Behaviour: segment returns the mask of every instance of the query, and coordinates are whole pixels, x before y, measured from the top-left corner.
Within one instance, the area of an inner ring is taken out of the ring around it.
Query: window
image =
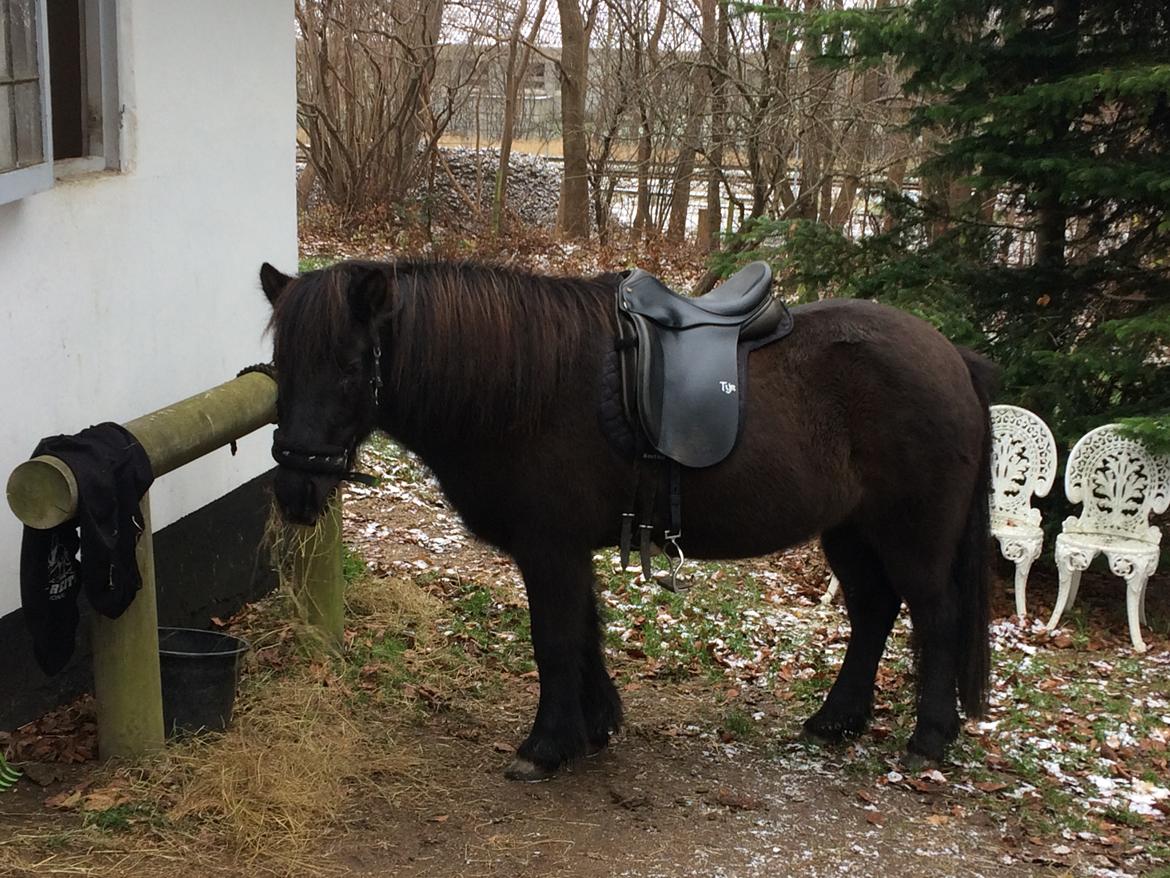
[[[44,30],[44,9],[37,0],[0,0],[0,203],[49,187],[53,183],[48,118],[46,110],[45,43],[40,37]]]
[[[53,178],[118,167],[119,106],[117,97],[114,0],[0,0],[0,204],[52,186]]]

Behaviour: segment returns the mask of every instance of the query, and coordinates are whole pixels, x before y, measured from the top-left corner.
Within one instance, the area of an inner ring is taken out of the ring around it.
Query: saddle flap
[[[733,449],[738,435],[740,398],[737,342],[739,326],[701,326],[669,333],[654,332],[644,320],[635,319],[638,341],[643,357],[638,376],[639,413],[642,427],[650,443],[661,453],[686,467],[697,468],[711,466],[723,460]]]

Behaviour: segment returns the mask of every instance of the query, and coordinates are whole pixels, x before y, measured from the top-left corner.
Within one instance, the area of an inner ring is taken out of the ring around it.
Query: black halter
[[[372,486],[379,482],[376,477],[351,469],[357,457],[357,437],[348,446],[324,445],[313,448],[300,445],[285,439],[278,427],[273,434],[272,456],[279,465],[304,473],[333,476],[343,481],[350,481]],[[372,400],[375,408],[380,405],[380,393],[383,386],[381,371],[381,346],[376,340],[372,346],[373,372],[370,381]]]

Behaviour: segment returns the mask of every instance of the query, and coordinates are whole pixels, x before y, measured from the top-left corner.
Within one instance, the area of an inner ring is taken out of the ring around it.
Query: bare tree
[[[296,0],[295,11],[300,37],[298,44],[298,120],[308,139],[306,156],[328,199],[349,214],[375,205],[398,202],[422,170],[417,148],[425,132],[434,128],[428,106],[443,9],[443,0]]]
[[[669,223],[667,229],[667,240],[681,241],[685,233],[686,220],[690,204],[690,193],[695,164],[695,155],[700,147],[699,139],[711,89],[710,69],[715,39],[715,0],[698,0],[701,25],[699,36],[700,44],[691,69],[692,80],[691,97],[672,182]]]
[[[597,0],[593,1],[588,13],[583,13],[578,0],[558,0],[562,41],[559,71],[561,90],[564,178],[560,208],[562,232],[569,238],[583,239],[589,236],[588,147],[586,136],[586,98],[589,42],[598,7]]]
[[[493,213],[493,231],[498,234],[501,230],[502,217],[506,204],[507,184],[516,120],[517,105],[522,81],[527,74],[534,43],[544,17],[547,0],[538,0],[538,5],[524,45],[520,46],[522,29],[528,14],[528,0],[520,0],[509,35],[508,50],[505,72],[505,89],[499,163],[497,172]]]

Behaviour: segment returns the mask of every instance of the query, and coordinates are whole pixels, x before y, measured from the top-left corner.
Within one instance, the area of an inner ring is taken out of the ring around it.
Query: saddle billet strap
[[[685,557],[681,545],[682,534],[681,521],[681,466],[677,461],[667,460],[668,475],[670,495],[670,528],[665,534],[663,550],[671,564],[669,579],[658,581],[663,588],[675,594],[681,594],[690,587],[679,582],[679,574],[685,561]],[[672,546],[676,554],[676,558],[669,557]]]
[[[640,457],[641,461],[651,465],[640,469],[650,469],[649,473],[641,472],[636,488],[637,496],[635,513],[639,527],[639,540],[640,561],[644,579],[649,582],[652,578],[652,547],[659,475],[659,468],[652,464],[666,460],[663,456],[655,452],[644,452]]]

